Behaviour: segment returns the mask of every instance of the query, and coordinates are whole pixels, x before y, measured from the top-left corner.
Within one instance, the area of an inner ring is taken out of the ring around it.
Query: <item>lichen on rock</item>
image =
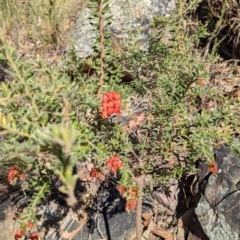
[[[219,170],[217,175],[210,175],[208,179],[207,184],[204,191],[204,194],[201,198],[195,211],[202,226],[205,232],[208,236],[210,240],[218,239],[219,240],[223,240],[227,239],[232,240],[240,239],[240,230],[239,228],[240,214],[235,214],[240,212],[240,191],[239,187],[240,177],[240,161],[226,146],[222,146],[216,151],[215,158]],[[204,169],[202,168],[202,174],[204,173]]]
[[[111,23],[109,29],[113,34],[116,39],[125,41],[128,40],[131,34],[129,33],[137,34],[142,47],[145,49],[148,47],[148,42],[150,35],[150,25],[154,17],[158,15],[165,16],[169,16],[175,8],[175,1],[173,0],[168,1],[166,0],[158,1],[160,0],[140,0],[136,1],[126,0],[125,1],[119,0],[109,0],[109,11],[107,14],[111,16]],[[76,22],[70,34],[74,42],[75,49],[79,57],[86,57],[90,56],[94,52],[91,46],[95,43],[98,32],[91,24],[89,19],[91,12],[89,8],[85,8],[78,13],[76,17]]]

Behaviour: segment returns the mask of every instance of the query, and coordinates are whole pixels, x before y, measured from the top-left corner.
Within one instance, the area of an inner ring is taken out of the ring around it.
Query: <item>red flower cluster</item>
[[[19,231],[15,233],[15,239],[23,238],[21,237],[25,235],[26,235],[27,231],[27,229],[32,230],[36,227],[35,226],[33,222],[30,221],[28,222],[27,223],[22,225],[19,230]],[[29,237],[30,237],[31,240],[38,240],[38,234],[36,233],[31,233]]]
[[[119,157],[117,156],[112,156],[106,163],[107,168],[109,168],[113,174],[117,172],[115,171],[118,170],[119,168],[119,170],[123,169],[123,164]]]
[[[30,235],[30,239],[33,240],[38,240],[38,238],[39,238],[37,233],[33,233]]]
[[[30,235],[30,239],[33,240],[38,240],[39,238],[38,234],[36,233],[31,233]],[[16,238],[14,239],[19,239],[23,237],[21,236],[23,236],[21,232],[16,232],[14,236]]]
[[[10,184],[14,184],[17,177],[18,178],[21,180],[24,180],[25,179],[25,175],[24,174],[20,174],[20,173],[19,169],[14,166],[13,168],[12,166],[8,173],[8,181]]]
[[[29,222],[28,221],[27,226],[29,229],[34,229],[35,227],[35,226],[33,222]]]
[[[125,207],[126,211],[131,211],[135,210],[137,202],[137,199],[135,198],[132,199],[127,201]]]
[[[121,98],[120,94],[117,92],[108,92],[104,94],[102,101],[101,109],[102,113],[102,118],[108,118],[111,114],[115,114],[119,115],[120,114]]]
[[[118,187],[117,185],[117,190],[121,193],[123,197],[133,198],[133,197],[135,198],[137,194],[137,189],[132,187],[128,187],[128,188],[121,185],[119,185]]]
[[[126,200],[126,204],[125,207],[126,211],[131,211],[135,209],[136,208],[137,200],[137,192],[136,188],[129,187],[129,188],[121,186],[123,185],[118,185],[120,186],[117,186],[117,189]]]
[[[126,188],[128,187],[122,187],[124,186],[121,185],[117,186],[117,189],[126,200],[126,205],[125,207],[126,211],[132,211],[136,208],[137,202],[137,189],[132,187]]]
[[[218,172],[218,166],[215,161],[214,159],[213,159],[208,166],[208,171],[214,173],[212,174],[217,174]]]
[[[15,167],[11,167],[11,168],[8,173],[8,182],[10,183],[14,181],[15,179],[19,174],[19,170]]]
[[[121,185],[119,185],[118,184],[117,189],[122,195],[126,192],[126,188]]]
[[[90,177],[95,178],[99,178],[99,174],[102,174],[102,172],[100,168],[92,168],[90,172]]]
[[[20,232],[16,232],[14,236],[16,240],[17,239],[22,238],[22,234]]]

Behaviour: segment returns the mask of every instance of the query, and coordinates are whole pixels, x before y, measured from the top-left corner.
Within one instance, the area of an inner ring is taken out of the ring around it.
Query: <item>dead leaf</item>
[[[166,239],[167,240],[174,240],[174,236],[172,234],[167,231],[160,228],[158,228],[152,232],[157,235]]]
[[[163,228],[157,227],[156,229],[156,224],[152,221],[151,220],[148,226],[148,229],[144,232],[144,236],[146,237],[150,237],[149,236],[151,232],[158,236],[166,239],[167,240],[174,240],[174,236],[170,233],[168,231],[161,229]]]
[[[143,236],[144,238],[149,239],[151,236],[153,232],[153,230],[156,226],[156,224],[152,221],[150,221],[148,225],[148,228],[144,231]]]
[[[185,240],[185,233],[182,220],[180,219],[179,218],[178,223],[177,228],[178,226],[177,235],[177,240]]]
[[[145,212],[146,213],[142,213],[142,217],[145,221],[143,223],[144,226],[148,226],[150,222],[150,218],[151,218],[150,214]]]

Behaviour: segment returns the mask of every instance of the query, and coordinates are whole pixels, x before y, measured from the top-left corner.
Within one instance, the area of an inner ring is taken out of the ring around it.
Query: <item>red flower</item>
[[[37,233],[33,233],[30,235],[30,239],[33,240],[38,240],[38,234]]]
[[[19,174],[19,171],[15,166],[11,168],[8,173],[8,181],[10,184],[14,182],[16,178]]]
[[[34,229],[35,227],[35,226],[32,222],[28,222],[27,225],[28,228],[30,229]]]
[[[113,92],[109,91],[111,92],[106,92],[103,97],[102,102],[101,108],[102,116],[103,119],[107,118],[113,114],[115,114],[119,115],[120,113],[121,100],[120,102],[121,97],[119,93],[117,92]]]
[[[94,178],[98,178],[100,176],[98,175],[102,173],[102,172],[100,168],[92,168],[90,172],[90,177]]]
[[[112,98],[117,101],[118,99],[119,101],[121,97],[120,94],[121,93],[115,92],[112,93]]]
[[[133,196],[133,197],[137,195],[137,189],[133,188],[131,190],[131,196]]]
[[[22,182],[25,178],[25,174],[20,174],[19,177],[19,178]]]
[[[14,239],[22,238],[22,234],[20,232],[16,232],[14,236],[16,238]]]
[[[127,212],[134,210],[136,208],[137,200],[137,196],[136,198],[137,193],[137,189],[134,187],[125,187],[121,185],[120,185],[116,187],[118,188],[117,189],[121,194],[124,199],[126,199],[126,203],[125,207],[126,211],[129,211]]]
[[[119,185],[118,184],[117,189],[122,195],[126,190],[126,188],[121,185]]]
[[[113,174],[117,172],[115,171],[118,170],[119,168],[119,170],[123,169],[123,164],[119,157],[117,156],[112,156],[106,163],[107,168],[109,168]]]
[[[137,200],[138,199],[134,198],[132,199],[127,201],[125,207],[126,211],[132,211],[136,208]]]
[[[214,159],[213,159],[208,166],[208,171],[214,173],[212,174],[217,174],[218,172],[218,166],[215,161]]]

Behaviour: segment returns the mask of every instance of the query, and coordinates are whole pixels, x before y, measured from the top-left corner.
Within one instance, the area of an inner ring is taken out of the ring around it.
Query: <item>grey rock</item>
[[[219,240],[227,240],[225,239],[232,240],[236,240],[240,239],[240,237],[239,233],[235,230],[233,230],[233,228],[226,219],[225,214],[221,213],[216,214],[211,206],[207,201],[205,198],[201,198],[201,199],[196,210],[195,211],[202,226],[208,236],[210,240],[218,239]]]
[[[5,201],[7,202],[2,202],[4,203],[0,204],[0,221],[6,220],[5,219],[6,213],[8,206],[9,208],[10,202],[9,201]]]
[[[131,239],[131,235],[136,231],[135,228],[135,213],[127,214],[129,213],[124,212],[113,216],[110,218],[106,219],[105,220],[103,215],[101,214],[97,217],[99,217],[96,228],[91,232],[90,230],[86,225],[73,239],[73,240],[77,240],[79,239],[84,240],[88,240],[90,235],[92,237],[89,239],[101,239],[122,240],[127,240]],[[77,228],[79,224],[75,222],[69,229],[68,231],[70,232]],[[68,226],[71,223],[68,223],[67,228]]]
[[[93,51],[92,46],[95,42],[97,40],[95,40],[98,35],[96,29],[91,24],[89,20],[89,18],[91,14],[90,9],[86,8],[85,8],[77,14],[76,18],[76,22],[75,26],[71,32],[70,36],[70,40],[74,40],[73,41],[75,45],[75,49],[78,56],[83,58],[88,56],[92,54]]]
[[[219,240],[226,240],[224,239],[235,240],[240,239],[240,230],[239,226],[240,218],[240,187],[238,184],[240,181],[240,160],[234,156],[231,152],[229,148],[222,146],[217,152],[215,156],[216,163],[218,164],[219,173],[216,175],[208,175],[207,178],[208,180],[204,192],[203,196],[201,198],[195,211],[202,226],[204,230],[208,236],[210,240],[218,239]],[[202,168],[202,175],[204,171],[207,175],[206,169]]]
[[[125,212],[125,201],[116,189],[114,184],[109,184],[99,190],[95,200],[90,207],[84,210],[88,216],[87,224],[82,229],[81,222],[83,219],[81,213],[81,203],[72,209],[69,209],[65,215],[59,212],[63,219],[58,222],[56,218],[60,206],[57,205],[53,206],[39,208],[38,213],[45,217],[44,221],[39,222],[39,228],[42,228],[42,233],[47,231],[46,225],[49,225],[49,219],[55,217],[53,220],[55,224],[49,232],[45,234],[44,239],[49,240],[63,239],[67,235],[71,234],[75,231],[75,236],[71,239],[76,240],[101,239],[124,240],[132,239],[129,237],[136,232],[135,228],[136,220],[135,222],[136,214],[133,212],[129,213]],[[60,233],[64,231],[64,235]],[[56,213],[53,212],[54,208]]]
[[[154,16],[160,15],[163,16],[169,16],[175,8],[175,0],[140,0],[136,1],[126,0],[109,0],[109,5],[110,9],[108,14],[112,17],[111,22],[109,29],[117,40],[128,40],[130,36],[129,33],[137,33],[139,30],[140,32],[138,36],[141,43],[142,49],[147,49],[151,29],[150,28],[151,21],[153,20]],[[87,57],[93,53],[93,49],[91,48],[94,43],[98,33],[90,23],[89,17],[91,16],[91,11],[87,7],[79,12],[77,16],[75,25],[72,30],[70,35],[73,40],[75,44],[75,49],[79,57]]]
[[[76,235],[71,239],[76,240],[86,240],[90,239],[94,240],[99,239],[124,240],[135,239],[131,237],[137,232],[135,228],[136,222],[136,216],[135,212],[128,213],[126,212],[120,212],[111,216],[107,214],[102,213],[93,213],[94,218],[94,222],[86,225],[81,229],[77,230]],[[59,239],[65,240],[65,238],[61,235],[60,231],[67,233],[67,235],[70,234],[80,227],[79,221],[76,221],[76,215],[69,211],[67,215],[62,219],[61,223],[61,231],[59,228],[53,229],[46,235],[44,239],[50,240],[54,240]]]

